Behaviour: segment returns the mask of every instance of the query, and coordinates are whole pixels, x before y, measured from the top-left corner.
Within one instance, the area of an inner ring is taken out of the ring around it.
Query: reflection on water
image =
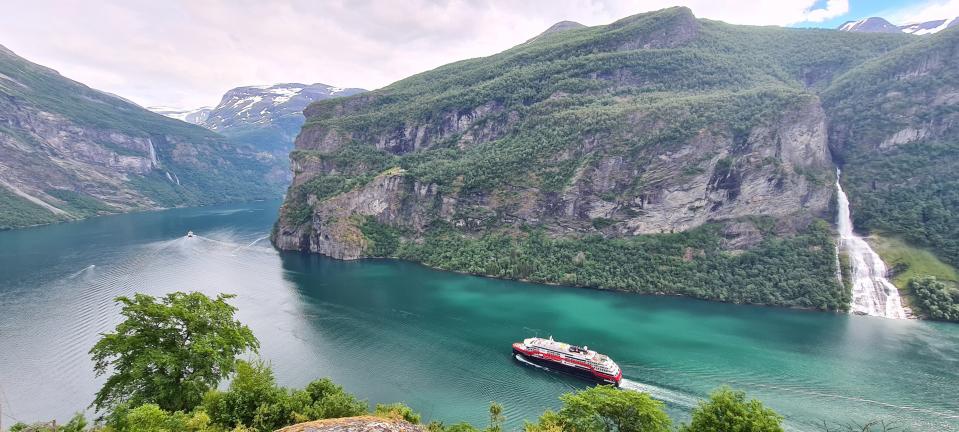
[[[309,255],[275,253],[266,240],[278,203],[255,203],[108,217],[84,222],[0,233],[0,398],[5,414],[30,421],[56,416],[62,419],[87,406],[98,387],[87,352],[100,332],[109,331],[119,319],[113,297],[140,292],[159,295],[176,290],[235,293],[240,319],[251,326],[262,343],[261,355],[271,361],[283,385],[300,386],[315,378],[327,375],[370,402],[405,401],[429,418],[485,424],[485,407],[492,399],[503,404],[511,428],[558,404],[557,395],[589,384],[524,366],[510,357],[510,342],[531,335],[550,335],[607,352],[624,368],[626,387],[647,392],[666,403],[671,414],[680,420],[712,389],[725,384],[745,390],[786,415],[790,430],[813,430],[820,421],[896,420],[914,430],[959,430],[959,405],[954,394],[959,385],[959,326],[709,303],[677,298],[650,297],[509,282],[433,271],[411,263],[377,260],[342,262]],[[190,229],[197,237],[183,236]]]

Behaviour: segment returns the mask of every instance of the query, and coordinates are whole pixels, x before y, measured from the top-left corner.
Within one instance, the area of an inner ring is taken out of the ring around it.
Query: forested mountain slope
[[[871,61],[837,79],[823,94],[824,105],[830,119],[830,144],[841,161],[847,180],[856,226],[903,236],[911,243],[932,248],[940,257],[955,266],[959,266],[959,67],[959,28],[948,29]]]
[[[917,40],[904,34],[866,34],[821,30],[739,26],[695,18],[687,8],[673,8],[626,18],[606,26],[561,28],[496,55],[449,64],[359,96],[316,103],[306,109],[307,121],[291,156],[295,175],[273,239],[279,248],[307,250],[347,259],[369,256],[397,256],[442,268],[486,275],[641,292],[679,294],[728,301],[843,310],[848,303],[848,291],[836,280],[835,249],[826,220],[831,220],[836,165],[829,150],[829,120],[819,95],[843,74]]]
[[[247,146],[236,145],[219,135],[203,128],[156,114],[127,101],[65,78],[54,70],[29,62],[0,45],[0,228],[6,228],[77,219],[94,215],[134,210],[279,196],[286,175],[272,154],[257,152]]]

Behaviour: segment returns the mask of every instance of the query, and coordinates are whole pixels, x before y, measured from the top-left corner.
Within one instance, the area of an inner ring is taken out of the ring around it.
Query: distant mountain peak
[[[878,33],[897,33],[901,31],[898,27],[894,25],[885,19],[880,17],[869,17],[856,21],[847,21],[839,27],[839,31]]]
[[[207,106],[194,109],[188,109],[160,106],[152,106],[147,108],[149,110],[168,117],[194,124],[200,125],[202,126],[212,108],[212,107]]]
[[[564,21],[566,20],[555,23],[551,26],[541,33],[526,41],[525,43],[529,43],[540,39],[549,35],[575,29],[587,27],[585,25],[572,21]]]
[[[543,35],[560,32],[572,29],[582,28],[587,26],[580,23],[572,21],[560,21],[547,29],[539,35]]]
[[[898,26],[881,17],[870,17],[855,21],[848,21],[836,28],[840,31],[853,32],[880,33],[904,33],[916,35],[924,35],[936,33],[947,28],[957,25],[959,22],[956,18],[943,19],[914,23]]]

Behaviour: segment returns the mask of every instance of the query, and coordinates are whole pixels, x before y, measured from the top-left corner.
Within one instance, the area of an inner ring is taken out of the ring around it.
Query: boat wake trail
[[[92,264],[88,266],[68,276],[67,275],[67,279],[73,279],[95,268],[96,266]]]
[[[671,390],[649,384],[642,383],[623,378],[620,383],[620,388],[627,390],[635,391],[645,393],[658,400],[687,409],[695,408],[699,404],[700,399],[692,395],[673,390]]]
[[[669,404],[681,407],[687,409],[695,408],[701,400],[695,396],[649,384],[642,383],[623,378],[620,383],[620,389],[645,393],[651,397]],[[543,370],[550,371],[548,367],[531,362],[522,356],[517,354],[513,358],[527,365]]]
[[[513,356],[515,357],[515,359],[527,365],[548,371],[549,370],[547,367],[540,365],[534,363],[527,360],[527,359],[522,356],[518,354],[517,354]]]
[[[234,253],[240,250],[245,249],[251,248],[253,246],[257,243],[269,237],[268,235],[264,235],[254,240],[248,244],[247,245],[238,247],[233,251]]]

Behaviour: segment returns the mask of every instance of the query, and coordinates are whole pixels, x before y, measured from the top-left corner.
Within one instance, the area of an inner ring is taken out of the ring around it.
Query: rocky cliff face
[[[360,227],[367,220],[402,230],[411,242],[424,237],[438,224],[452,227],[468,236],[538,226],[556,237],[594,235],[615,238],[684,231],[715,221],[729,221],[728,247],[746,249],[762,240],[750,218],[769,217],[777,220],[776,230],[784,235],[800,229],[814,217],[829,217],[834,167],[827,143],[827,119],[818,97],[810,93],[762,89],[743,91],[743,70],[731,70],[732,80],[715,83],[713,88],[690,90],[686,85],[710,87],[716,61],[704,54],[688,55],[706,36],[729,28],[707,28],[684,8],[631,17],[599,29],[566,25],[485,61],[490,71],[464,61],[429,73],[463,85],[462,76],[487,76],[490,81],[445,99],[446,93],[420,113],[399,110],[396,101],[408,96],[412,101],[429,93],[430,76],[417,76],[379,91],[313,105],[304,111],[309,121],[297,139],[292,161],[295,179],[273,241],[282,249],[305,250],[348,260],[368,256],[369,243]],[[513,78],[521,81],[513,91],[533,92],[516,101],[509,92],[498,96],[488,88]],[[328,191],[317,184],[349,177],[351,188]],[[529,58],[556,59],[559,48],[568,50],[567,59],[539,65]],[[544,87],[536,73],[562,77],[559,85]],[[357,157],[355,147],[369,148],[376,157]],[[608,52],[598,67],[595,51]],[[688,64],[678,70],[673,62]],[[665,68],[679,75],[663,74]]]
[[[312,213],[309,223],[292,227],[281,225],[274,241],[282,249],[306,250],[342,259],[355,259],[365,256],[367,243],[357,224],[357,216],[374,218],[377,222],[407,230],[412,236],[423,236],[434,223],[441,222],[471,233],[533,225],[544,226],[556,236],[598,233],[611,237],[683,231],[711,221],[740,219],[755,216],[771,216],[783,221],[783,230],[792,231],[791,224],[801,225],[812,216],[826,217],[833,191],[828,181],[834,167],[827,148],[826,119],[818,100],[813,97],[737,138],[705,129],[665,151],[658,149],[627,156],[614,151],[618,137],[592,137],[552,156],[557,163],[588,160],[589,164],[579,162],[562,190],[545,190],[541,187],[507,186],[488,191],[445,190],[441,185],[420,180],[401,169],[385,170],[362,187],[325,199],[307,197]],[[461,146],[466,135],[472,144],[496,139],[496,131],[509,131],[510,115],[500,116],[501,123],[486,121],[480,127],[471,127],[477,119],[492,112],[488,105],[453,116],[444,116],[437,125],[406,126],[407,130],[430,131],[364,137],[379,148],[395,152],[414,151],[456,133]],[[335,173],[337,167],[320,164],[305,166],[296,162],[295,184],[305,184],[314,178]],[[321,130],[316,149],[323,152],[335,152],[344,140],[331,138]],[[754,237],[732,242],[738,247],[752,246],[760,239],[749,228],[742,234]],[[639,124],[629,134],[655,134],[656,126]],[[469,135],[478,128],[482,133]]]
[[[286,173],[275,168],[274,156],[258,153],[249,147],[237,146],[212,132],[155,114],[126,101],[64,78],[54,71],[24,60],[3,48],[0,52],[0,193],[0,226],[5,228],[133,210],[274,196]]]

